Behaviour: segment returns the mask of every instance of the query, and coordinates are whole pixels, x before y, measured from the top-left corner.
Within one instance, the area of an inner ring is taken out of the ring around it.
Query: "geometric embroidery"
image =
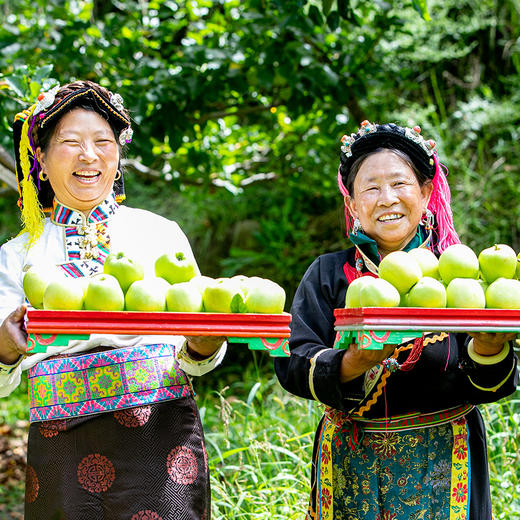
[[[187,376],[178,366],[173,347],[168,343],[116,349],[70,357],[56,358],[42,361],[29,370],[30,422],[60,419],[145,405],[157,402],[185,397],[191,394]]]
[[[81,372],[70,372],[66,373],[55,375],[56,397],[57,402],[62,403],[69,403],[85,399],[86,391]]]
[[[153,360],[146,359],[138,362],[126,363],[123,365],[126,371],[128,387],[131,392],[136,392],[144,390],[147,388],[157,388],[160,384],[156,377],[154,363],[153,365]]]
[[[114,193],[111,194],[89,213],[88,219],[81,213],[73,210],[55,201],[51,217],[53,223],[63,228],[67,258],[65,263],[59,264],[66,274],[72,277],[91,276],[101,271],[110,249],[110,238],[108,232],[108,221],[118,208]]]

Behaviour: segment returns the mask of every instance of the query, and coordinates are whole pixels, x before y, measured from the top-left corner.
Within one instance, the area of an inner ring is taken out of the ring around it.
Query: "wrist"
[[[509,353],[510,349],[509,343],[505,343],[495,350],[490,352],[488,348],[484,349],[479,349],[477,341],[477,348],[475,348],[475,343],[473,339],[468,343],[467,349],[469,357],[474,361],[479,364],[484,365],[489,365],[498,363],[506,358]]]
[[[12,365],[16,363],[20,358],[22,355],[20,352],[12,350],[7,351],[9,352],[1,352],[0,355],[0,363],[6,365]]]
[[[190,358],[196,361],[202,361],[210,357],[214,354],[215,351],[209,354],[206,354],[200,353],[196,350],[195,350],[191,347],[190,346],[189,341],[186,341],[186,347],[185,345],[186,352]]]

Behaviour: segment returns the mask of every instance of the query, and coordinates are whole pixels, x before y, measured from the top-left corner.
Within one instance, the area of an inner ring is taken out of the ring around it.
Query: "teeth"
[[[86,177],[94,177],[96,176],[101,172],[97,171],[76,171],[75,174],[79,176]]]
[[[386,215],[379,218],[378,220],[381,221],[385,221],[394,220],[402,217],[402,215],[400,214],[389,214],[391,215]]]

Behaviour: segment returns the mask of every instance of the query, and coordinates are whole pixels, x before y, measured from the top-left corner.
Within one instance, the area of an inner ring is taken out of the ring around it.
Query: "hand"
[[[497,354],[502,350],[505,343],[516,338],[516,333],[497,333],[475,332],[467,332],[473,339],[473,348],[475,353],[484,356],[492,356]]]
[[[359,349],[357,343],[352,343],[343,356],[340,371],[340,379],[341,383],[345,383],[354,379],[361,375],[374,366],[380,363],[391,355],[395,349],[396,345],[391,344],[385,345],[382,350],[375,350]]]
[[[16,362],[21,354],[27,356],[27,335],[24,324],[24,317],[27,309],[26,305],[21,305],[8,316],[7,316],[0,327],[0,362],[7,364],[12,364]]]
[[[225,337],[215,336],[186,336],[187,344],[187,351],[189,356],[196,360],[202,360],[206,358],[211,357],[226,339]]]

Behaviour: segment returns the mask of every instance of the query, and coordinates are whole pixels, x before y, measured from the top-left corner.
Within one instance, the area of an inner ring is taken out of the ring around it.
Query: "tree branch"
[[[15,173],[15,163],[14,159],[10,153],[3,147],[0,144],[0,164],[14,173]]]
[[[7,168],[2,164],[0,164],[0,181],[5,183],[8,187],[16,191],[18,191],[17,181],[14,172]]]

